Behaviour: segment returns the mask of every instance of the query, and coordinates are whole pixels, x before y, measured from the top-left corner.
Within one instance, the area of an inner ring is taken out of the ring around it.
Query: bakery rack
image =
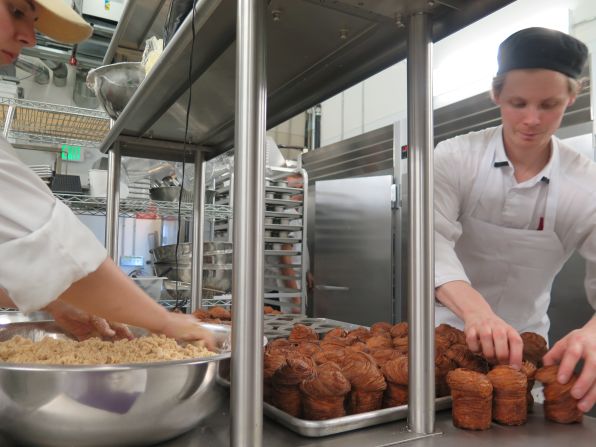
[[[265,189],[265,220],[264,224],[265,238],[265,270],[264,305],[280,306],[282,312],[305,314],[307,293],[306,282],[306,273],[309,263],[307,259],[308,254],[303,249],[306,245],[306,203],[308,179],[305,171],[301,169],[274,167],[269,166]],[[211,186],[215,191],[215,206],[233,206],[233,193],[234,175],[229,171],[216,178]],[[230,215],[215,220],[211,234],[213,240],[232,240],[232,220]],[[287,176],[296,175],[303,177],[303,187],[288,186]],[[287,270],[284,275],[282,269]]]
[[[0,120],[3,124],[3,135],[12,140],[15,147],[32,146],[60,146],[65,144],[91,148],[98,148],[110,129],[111,121],[108,115],[101,110],[87,109],[71,106],[53,104],[14,98],[0,97]]]
[[[192,220],[193,208],[193,204],[189,202],[181,202],[181,203],[170,201],[159,201],[132,199],[121,199],[120,204],[119,216],[124,217],[128,217],[132,218],[139,217],[139,214],[152,215],[157,217],[172,216],[176,216],[180,210],[180,215],[183,220]],[[55,196],[68,206],[78,215],[106,216],[106,198],[75,194],[55,194]],[[223,219],[231,216],[231,207],[224,205],[205,204],[205,219]]]

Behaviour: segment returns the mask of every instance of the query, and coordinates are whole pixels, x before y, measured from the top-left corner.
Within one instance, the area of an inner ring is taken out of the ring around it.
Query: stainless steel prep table
[[[306,438],[296,434],[267,418],[264,419],[263,438],[263,446],[269,447],[386,447],[394,445],[398,442],[397,433],[401,434],[400,440],[408,442],[404,445],[415,447],[493,447],[497,445],[501,447],[555,447],[572,445],[576,447],[593,447],[596,443],[596,418],[584,417],[583,423],[567,425],[549,422],[544,419],[541,405],[535,405],[535,412],[529,416],[528,423],[519,427],[506,427],[494,423],[490,430],[479,432],[461,430],[453,427],[450,410],[439,412],[436,416],[436,431],[443,433],[428,437],[414,439],[419,435],[413,434],[411,439],[405,440],[403,435],[406,430],[406,421],[395,422],[343,434],[320,438]],[[229,405],[227,403],[194,429],[175,439],[157,445],[154,447],[230,447],[229,431],[230,427]],[[5,447],[19,447],[6,438],[0,432],[0,446]],[[219,391],[226,394],[224,401],[229,403],[228,391],[223,388]]]
[[[596,443],[596,418],[585,417],[582,424],[563,425],[546,421],[543,416],[541,405],[535,405],[535,412],[529,416],[528,424],[518,427],[505,427],[494,423],[490,430],[481,432],[466,431],[455,428],[452,423],[450,410],[437,413],[436,422],[436,431],[443,434],[416,439],[417,435],[412,433],[412,438],[405,445],[416,447],[478,447],[491,446],[509,447],[518,446],[531,447],[564,446],[573,444],[574,447],[593,447]],[[320,438],[308,438],[299,436],[265,417],[263,433],[263,447],[384,447],[395,445],[398,439],[394,434],[401,432],[401,441],[406,430],[405,421],[391,423],[338,435]],[[160,444],[159,447],[229,447],[229,412],[226,406],[192,431],[176,439]]]
[[[565,446],[573,444],[574,447],[594,447],[596,443],[596,418],[585,417],[582,424],[565,425],[549,422],[544,419],[541,405],[535,405],[535,412],[529,416],[528,423],[519,427],[506,427],[494,423],[490,430],[479,432],[461,430],[453,427],[450,410],[437,413],[435,430],[443,434],[415,439],[420,435],[413,434],[411,439],[404,445],[415,447],[479,447],[490,446],[511,447],[515,446],[534,447]],[[265,417],[263,433],[263,447],[384,447],[395,445],[399,439],[404,441],[405,421],[391,423],[338,435],[320,438],[308,438],[297,435]],[[159,447],[229,447],[229,408],[226,406],[189,433],[170,441],[160,444]],[[401,433],[401,438],[396,437],[396,433]]]

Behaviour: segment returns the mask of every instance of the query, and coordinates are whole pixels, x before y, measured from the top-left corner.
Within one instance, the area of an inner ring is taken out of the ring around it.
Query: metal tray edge
[[[407,418],[408,412],[408,406],[406,405],[353,415],[322,421],[311,421],[298,418],[292,416],[265,402],[264,401],[263,407],[265,415],[289,429],[300,435],[308,437],[321,437],[346,432],[384,423],[391,422]],[[451,408],[451,396],[445,396],[435,400],[435,410],[439,411]]]

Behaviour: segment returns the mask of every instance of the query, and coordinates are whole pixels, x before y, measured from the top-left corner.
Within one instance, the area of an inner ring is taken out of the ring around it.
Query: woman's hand
[[[187,315],[178,313],[168,313],[168,316],[160,332],[167,336],[177,339],[187,341],[202,340],[207,348],[208,349],[213,351],[216,347],[215,338],[212,332],[205,328],[196,318],[191,315]]]
[[[113,340],[120,339],[133,339],[134,336],[127,326],[119,323],[113,323],[99,317],[91,315],[71,305],[60,300],[55,300],[43,309],[48,312],[53,316],[56,322],[60,327],[80,341],[94,337]]]
[[[581,373],[577,381],[571,390],[571,395],[575,398],[579,400],[578,409],[584,412],[589,412],[596,402],[596,315],[583,327],[573,331],[557,342],[543,358],[544,365],[547,366],[559,363],[559,369],[557,379],[559,383],[564,384],[568,382],[579,360],[583,358],[584,364]]]
[[[466,335],[466,339],[469,349],[476,353],[482,353],[485,358],[490,361],[496,361],[501,364],[509,364],[519,369],[521,367],[523,354],[523,342],[518,332],[511,326],[491,311],[488,312],[468,313],[465,318],[465,326],[464,331]]]

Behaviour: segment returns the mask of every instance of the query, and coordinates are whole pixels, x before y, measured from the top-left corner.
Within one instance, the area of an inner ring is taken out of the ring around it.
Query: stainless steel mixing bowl
[[[116,120],[146,76],[145,71],[141,63],[137,62],[122,62],[99,67],[90,71],[87,76],[87,85],[95,94],[110,117]]]
[[[204,264],[202,275],[204,288],[215,290],[226,293],[231,291],[232,279],[232,264],[218,265]],[[155,271],[157,275],[166,277],[172,281],[179,281],[187,283],[192,283],[192,269],[191,264],[183,263],[175,264],[177,263],[154,263]]]
[[[231,264],[233,255],[232,243],[228,242],[219,242],[208,241],[203,243],[203,264],[210,264],[219,265],[226,264]],[[150,250],[153,255],[156,262],[165,263],[176,263],[176,244],[170,244],[157,247]],[[192,258],[192,242],[179,243],[177,254],[179,263],[190,263]]]
[[[204,325],[215,332],[220,352],[216,357],[139,364],[92,366],[55,366],[0,363],[0,429],[21,444],[44,447],[146,446],[174,437],[190,429],[218,408],[222,396],[216,392],[216,374],[219,362],[229,360],[230,328],[222,325]],[[36,340],[46,336],[58,338],[67,336],[53,321],[12,323],[0,325],[0,342],[18,335]]]
[[[159,187],[155,187],[150,189],[150,196],[152,200],[159,201],[174,201],[178,202],[180,199],[184,202],[192,202],[193,198],[192,192],[186,189],[182,190],[182,197],[180,197],[180,186],[161,186]]]

